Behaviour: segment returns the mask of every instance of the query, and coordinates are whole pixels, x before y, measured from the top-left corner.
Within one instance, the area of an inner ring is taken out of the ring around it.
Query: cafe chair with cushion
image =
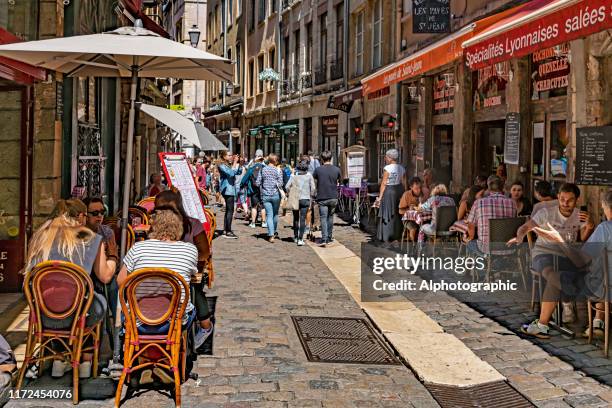
[[[115,399],[115,408],[120,406],[123,384],[127,380],[128,384],[134,372],[149,369],[159,368],[167,371],[174,380],[174,394],[176,407],[181,407],[181,383],[185,380],[186,370],[187,330],[182,330],[182,321],[190,294],[189,286],[180,275],[167,268],[144,268],[133,272],[119,288],[119,298],[125,321],[124,354],[123,371],[117,387]],[[142,334],[147,332],[146,328],[153,328],[158,334]],[[181,302],[181,292],[185,294],[185,301]]]
[[[146,210],[147,214],[149,214],[154,210],[155,206],[155,197],[147,197],[137,203],[137,206],[142,208]]]
[[[109,226],[113,230],[116,242],[118,247],[121,247],[121,234],[120,217],[105,217],[102,224]],[[132,247],[136,240],[135,232],[132,226],[129,223],[127,226],[127,237],[126,250],[128,250]]]
[[[91,278],[80,266],[64,261],[47,261],[38,264],[26,276],[24,282],[24,291],[30,312],[24,361],[19,372],[16,388],[21,389],[26,371],[30,365],[37,365],[40,374],[43,370],[46,362],[60,359],[70,363],[72,367],[73,381],[72,399],[75,405],[79,401],[79,364],[83,352],[93,352],[92,371],[93,378],[97,377],[101,322],[91,327],[86,326],[86,316],[94,298],[94,287]],[[70,321],[70,327],[65,329],[51,329],[46,326],[48,321]],[[83,346],[88,339],[91,345]]]
[[[604,354],[607,359],[609,355],[610,329],[610,315],[612,312],[610,305],[612,301],[610,297],[610,278],[609,276],[611,264],[610,257],[612,256],[612,252],[604,248],[602,255],[602,275],[603,295],[601,298],[597,297],[589,297],[587,300],[588,322],[588,343],[591,344],[593,339],[593,324],[594,312],[599,311],[604,312]],[[604,306],[598,306],[601,302]]]
[[[489,252],[485,254],[487,261],[486,281],[491,282],[491,271],[494,258],[516,258],[523,285],[525,289],[527,288],[526,277],[526,272],[524,266],[524,258],[520,246],[507,247],[507,242],[516,236],[517,229],[526,222],[526,217],[513,217],[511,218],[497,218],[489,219]],[[506,271],[498,271],[501,273],[514,274],[516,270],[508,270]]]
[[[449,206],[440,206],[435,209],[435,231],[429,234],[426,230],[422,229],[421,230],[427,238],[432,240],[433,246],[433,256],[435,256],[435,246],[440,241],[449,240],[452,238],[457,239],[458,235],[456,231],[451,231],[450,228],[457,219],[457,211],[455,206],[447,205]]]
[[[216,221],[216,217],[214,213],[211,209],[207,208],[204,209],[204,210],[206,217],[210,224],[210,229],[208,235],[208,236],[210,243],[211,247],[212,245],[212,240],[213,240],[216,229],[217,224]]]

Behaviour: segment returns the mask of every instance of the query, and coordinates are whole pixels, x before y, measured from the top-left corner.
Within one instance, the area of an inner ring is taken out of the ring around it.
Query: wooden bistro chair
[[[603,298],[593,298],[589,297],[587,300],[588,322],[588,343],[591,344],[593,337],[593,312],[598,311],[604,311],[604,354],[607,359],[609,355],[610,331],[610,315],[612,312],[610,305],[612,301],[610,297],[610,269],[611,265],[610,258],[612,255],[612,251],[603,248],[603,260],[602,264],[603,284]],[[598,305],[599,303],[603,303],[603,307]]]
[[[103,223],[103,224],[108,226],[113,230],[115,237],[116,242],[119,248],[121,245],[121,234],[120,217],[105,217]],[[128,250],[132,247],[136,240],[135,232],[132,226],[129,223],[127,226],[127,237],[126,250]]]
[[[457,210],[455,206],[447,205],[449,206],[440,206],[436,208],[435,223],[436,228],[434,232],[430,234],[421,229],[425,233],[426,237],[432,240],[433,246],[433,256],[435,256],[435,246],[439,240],[448,240],[452,238],[458,239],[458,233],[455,231],[451,231],[450,228],[457,219]]]
[[[86,316],[92,303],[94,295],[93,283],[90,277],[81,267],[66,261],[47,261],[37,264],[25,278],[24,285],[25,296],[30,310],[24,361],[18,375],[17,390],[21,389],[26,371],[30,365],[39,365],[39,372],[42,372],[46,361],[62,359],[71,361],[73,377],[73,403],[78,404],[79,364],[83,352],[93,352],[92,370],[93,378],[97,377],[101,322],[91,327],[86,327]],[[70,328],[59,330],[46,328],[43,322],[47,320],[71,320]],[[90,338],[92,346],[84,347],[84,342]]]
[[[156,367],[169,371],[174,380],[175,407],[181,407],[181,383],[185,380],[187,339],[187,331],[182,331],[182,321],[190,295],[189,286],[180,275],[167,268],[142,268],[129,275],[119,289],[119,298],[123,315],[125,316],[124,367],[116,392],[115,407],[119,407],[124,381],[129,381],[133,372]],[[166,325],[168,329],[164,334],[140,334],[137,323],[152,326]],[[184,293],[184,301],[181,302],[181,293]]]
[[[205,208],[204,211],[210,224],[210,233],[208,234],[209,240],[212,246],[212,241],[215,233],[217,224],[216,221],[216,217],[213,211],[209,208]]]

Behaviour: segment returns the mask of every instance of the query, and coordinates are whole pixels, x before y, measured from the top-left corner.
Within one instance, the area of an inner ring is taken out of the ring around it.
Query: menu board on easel
[[[204,211],[204,207],[195,180],[193,173],[184,153],[159,153],[159,157],[162,164],[163,170],[169,185],[175,187],[180,191],[184,208],[187,214],[191,217],[199,220],[208,232],[210,225]]]

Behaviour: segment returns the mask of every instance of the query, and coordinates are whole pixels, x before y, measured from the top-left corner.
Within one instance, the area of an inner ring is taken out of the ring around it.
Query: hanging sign
[[[166,179],[170,186],[176,187],[180,191],[184,208],[188,216],[199,220],[203,225],[206,231],[210,232],[210,223],[204,210],[204,206],[191,168],[184,153],[158,153]]]
[[[413,0],[413,8],[412,12],[413,16],[413,33],[450,33],[450,0]]]
[[[504,157],[504,163],[508,164],[519,165],[520,140],[520,114],[515,112],[511,112],[506,115],[505,128]]]

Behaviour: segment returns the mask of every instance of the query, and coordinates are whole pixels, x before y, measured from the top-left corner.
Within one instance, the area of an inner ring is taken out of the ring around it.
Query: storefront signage
[[[520,114],[515,112],[511,112],[506,115],[505,128],[504,157],[504,163],[508,164],[519,165],[520,145]]]
[[[185,110],[185,106],[180,104],[175,104],[171,105],[168,105],[168,109],[177,111],[181,111]]]
[[[570,70],[569,54],[570,48],[568,43],[564,43],[559,45],[534,52],[531,57],[532,63],[532,99],[535,100],[547,97],[566,95]]]
[[[473,100],[473,109],[476,111],[482,109],[501,105],[505,103],[505,93],[507,81],[510,75],[508,62],[504,62],[482,68],[474,72],[473,77],[474,91]]]
[[[474,44],[468,40],[465,49],[466,63],[472,69],[478,69],[494,63],[524,56],[539,50],[550,47],[608,29],[612,28],[612,3],[608,0],[590,0],[576,3],[531,20],[524,24],[519,25],[488,38],[483,38],[480,42],[476,36]],[[536,8],[532,13],[538,13]]]
[[[349,113],[355,101],[362,98],[362,87],[357,87],[357,88],[335,95],[330,96],[328,101],[327,108],[332,109],[343,111]]]
[[[413,33],[446,33],[450,32],[450,0],[413,0]]]
[[[333,115],[335,116],[331,116],[323,117],[322,123],[323,125],[323,130],[324,134],[329,135],[339,134],[338,133],[338,115]]]
[[[434,78],[433,107],[434,105],[433,114],[439,114],[452,113],[454,108],[455,87],[453,85],[449,80],[453,75],[453,73],[445,73],[439,75]]]
[[[601,127],[592,127],[578,128],[576,131],[576,139],[575,180],[576,184],[610,186],[612,185],[612,126],[605,126]]]

